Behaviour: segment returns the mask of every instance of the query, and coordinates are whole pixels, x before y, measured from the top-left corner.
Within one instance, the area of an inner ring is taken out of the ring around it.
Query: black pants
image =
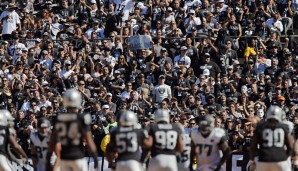
[[[3,34],[2,37],[3,40],[11,40],[11,34]]]

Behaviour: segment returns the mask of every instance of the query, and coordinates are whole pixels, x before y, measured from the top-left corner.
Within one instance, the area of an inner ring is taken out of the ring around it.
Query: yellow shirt
[[[256,55],[257,54],[254,48],[252,47],[246,47],[244,54],[244,57],[247,62],[249,56]]]

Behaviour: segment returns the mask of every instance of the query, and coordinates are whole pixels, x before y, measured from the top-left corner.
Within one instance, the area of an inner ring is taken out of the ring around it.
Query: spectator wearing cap
[[[172,12],[173,12],[173,9],[170,7],[168,7],[165,13],[164,25],[165,23],[166,26],[170,26],[168,25],[173,21],[175,21],[175,18]]]
[[[200,18],[196,17],[195,11],[192,9],[191,9],[188,14],[189,17],[184,20],[184,26],[186,29],[187,33],[191,33],[191,29],[192,27],[196,27],[200,25],[201,25],[201,21]]]
[[[203,53],[203,63],[200,65],[201,73],[205,70],[203,69],[209,69],[210,73],[210,77],[216,78],[215,77],[216,75],[221,72],[221,71],[220,67],[214,62],[210,60],[211,56],[209,53],[205,53],[204,55]]]
[[[289,112],[289,109],[287,105],[286,104],[286,100],[284,96],[280,95],[278,95],[277,98],[278,102],[278,106],[283,109],[283,111],[287,112],[285,113]]]
[[[113,112],[109,112],[106,116],[106,120],[108,124],[106,124],[108,125],[104,128],[110,131],[112,128],[117,127],[118,123],[116,122],[114,113]]]
[[[50,69],[51,71],[52,67],[53,61],[52,57],[48,52],[47,50],[43,50],[40,58],[39,61],[41,65],[44,65],[48,68],[46,69]]]
[[[187,47],[186,46],[182,46],[180,49],[180,55],[175,56],[174,61],[174,67],[179,69],[188,68],[190,67],[191,63],[191,61],[190,56],[189,58],[186,54],[187,50]]]
[[[2,39],[6,40],[10,40],[11,38],[12,32],[18,29],[20,32],[21,28],[21,24],[19,15],[16,13],[15,8],[15,4],[13,3],[9,3],[8,7],[1,13],[0,18],[2,25]]]
[[[161,48],[160,52],[160,56],[156,58],[155,57],[154,63],[157,68],[161,71],[165,70],[164,69],[165,65],[166,62],[173,63],[171,58],[169,57],[168,56],[167,49],[165,48]]]
[[[88,39],[91,39],[91,33],[95,32],[96,34],[97,32],[97,37],[95,38],[103,38],[104,36],[104,29],[100,27],[99,26],[99,21],[95,21],[97,20],[93,21],[92,26],[92,27],[88,29],[88,30],[84,33],[88,35]]]
[[[106,94],[105,101],[105,102],[108,106],[109,105],[110,110],[114,113],[116,112],[117,108],[117,104],[112,101],[113,99],[113,94],[109,92]]]
[[[23,49],[27,47],[22,43],[19,42],[19,38],[18,35],[15,35],[12,37],[13,41],[11,45],[8,50],[9,53],[12,57],[13,55],[13,64],[16,64],[14,63],[18,60],[17,59],[21,57],[22,48]]]
[[[159,76],[158,85],[155,86],[152,93],[153,95],[152,100],[153,104],[157,103],[161,103],[162,100],[166,98],[171,99],[172,97],[171,87],[170,86],[165,84],[165,79],[166,79],[165,75],[161,75]]]
[[[250,58],[247,62],[247,65],[243,70],[242,74],[247,75],[247,74],[251,76],[257,76],[257,72],[258,73],[254,66],[255,64],[255,62],[251,59]]]
[[[271,61],[271,66],[265,69],[265,74],[271,76],[269,77],[274,78],[276,73],[280,70],[280,67],[278,66],[279,62],[277,58],[273,58]]]
[[[295,102],[291,101],[289,104],[289,110],[286,114],[287,120],[293,121],[293,117],[298,114],[296,111],[297,107],[297,103],[296,105]]]

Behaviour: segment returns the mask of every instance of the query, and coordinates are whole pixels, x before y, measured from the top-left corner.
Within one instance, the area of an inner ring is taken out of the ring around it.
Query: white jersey
[[[32,144],[36,149],[38,161],[38,163],[46,164],[46,157],[48,149],[48,145],[50,138],[50,136],[45,136],[43,140],[40,139],[38,135],[38,132],[35,132],[30,135],[30,139]]]
[[[190,132],[189,129],[191,128],[185,128],[184,130],[183,141],[184,148],[182,149],[184,149],[180,156],[180,159],[179,164],[180,162],[183,166],[183,168],[188,169],[190,164],[190,160],[191,144]]]
[[[225,132],[223,129],[219,128],[214,128],[208,137],[206,137],[202,136],[199,130],[200,129],[193,129],[191,133],[191,139],[196,147],[198,148],[197,155],[197,162],[198,166],[203,165],[215,165],[215,166],[220,162],[221,156],[218,144],[224,140],[225,136]]]
[[[12,44],[9,48],[9,52],[11,56],[12,54],[13,58],[13,63],[14,65],[16,61],[21,55],[20,56],[20,51],[21,51],[27,47],[22,43],[18,43],[16,44]]]

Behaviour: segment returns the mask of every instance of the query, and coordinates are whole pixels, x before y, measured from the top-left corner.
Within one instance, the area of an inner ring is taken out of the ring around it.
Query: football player
[[[9,144],[20,157],[23,161],[27,160],[27,156],[23,149],[21,147],[16,141],[15,135],[14,137],[9,130],[10,126],[10,117],[8,118],[7,116],[11,116],[10,112],[6,110],[0,110],[0,170],[7,171],[12,171],[12,169],[10,166],[8,158],[7,148],[7,144]]]
[[[191,144],[191,140],[190,135],[191,129],[187,128],[185,128],[181,126],[184,131],[183,136],[183,145],[184,143],[183,152],[179,155],[178,156],[178,170],[181,171],[185,171],[189,170],[190,160]]]
[[[85,156],[83,141],[86,142],[89,152],[90,156],[94,159],[94,167],[97,168],[98,166],[97,154],[97,150],[94,142],[92,137],[90,125],[91,123],[91,118],[90,114],[80,113],[79,111],[81,107],[82,101],[81,93],[75,89],[69,89],[64,93],[63,98],[63,104],[66,109],[66,113],[58,113],[54,121],[54,126],[53,131],[51,135],[47,157],[47,170],[51,170],[50,158],[51,158],[56,143],[58,142],[61,144],[60,161],[60,170],[77,171],[84,171],[88,170],[88,164],[84,157]]]
[[[142,171],[141,163],[139,163],[140,157],[140,145],[144,149],[149,149],[152,145],[152,138],[149,136],[147,131],[142,129],[137,128],[138,120],[136,114],[131,111],[126,111],[120,116],[119,123],[119,127],[113,129],[110,136],[111,136],[109,144],[107,148],[107,154],[117,153],[116,166],[116,171]],[[116,155],[114,154],[112,158],[108,157],[110,164]]]
[[[269,170],[280,171],[291,171],[291,166],[287,160],[291,153],[293,148],[294,142],[294,137],[290,134],[289,130],[289,126],[283,123],[282,122],[282,118],[284,113],[280,107],[276,106],[271,106],[267,111],[267,116],[266,121],[259,124],[256,128],[251,146],[250,153],[250,160],[248,164],[255,165],[254,160],[256,155],[256,151],[258,151],[259,157],[258,161],[256,165],[256,170],[259,171]],[[256,149],[259,145],[259,150]]]
[[[155,113],[155,123],[150,125],[148,129],[149,134],[153,139],[153,143],[151,149],[151,158],[149,166],[147,171],[158,171],[162,170],[173,171],[178,171],[177,164],[176,153],[183,153],[183,146],[182,131],[180,127],[176,123],[170,124],[170,116],[168,111],[163,109],[158,109]]]
[[[37,126],[38,130],[37,132],[33,132],[30,136],[31,150],[33,166],[36,170],[37,171],[45,171],[46,161],[46,156],[48,148],[48,144],[50,139],[49,128],[50,130],[50,121],[45,118],[41,118],[38,122]]]
[[[191,161],[190,168],[192,171],[193,162],[195,156],[197,163],[197,171],[217,171],[221,170],[221,166],[223,165],[230,155],[231,151],[228,144],[226,139],[225,132],[222,128],[214,127],[214,119],[212,115],[204,115],[199,121],[198,126],[199,124],[199,129],[193,129],[191,133]],[[220,157],[220,152],[221,150],[224,156]]]

